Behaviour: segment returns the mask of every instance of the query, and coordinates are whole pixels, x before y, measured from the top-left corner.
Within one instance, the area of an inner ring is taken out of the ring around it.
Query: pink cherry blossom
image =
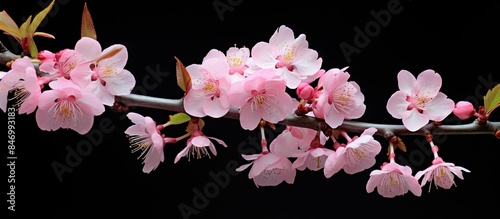
[[[165,147],[164,135],[160,133],[155,121],[151,117],[147,116],[143,116],[137,113],[131,112],[126,115],[134,124],[126,129],[125,133],[128,137],[132,149],[132,153],[141,152],[138,158],[142,160],[144,165],[142,169],[144,173],[149,173],[154,170],[158,167],[160,163],[164,161],[164,145]]]
[[[325,177],[330,178],[334,174],[338,172],[342,169],[348,174],[354,174],[362,171],[372,167],[376,162],[376,155],[378,155],[381,150],[381,145],[378,141],[373,138],[373,134],[378,130],[374,128],[369,128],[364,130],[362,134],[358,137],[354,137],[351,141],[349,138],[347,145],[343,147],[338,147],[335,154],[330,156],[326,159],[325,164],[324,171]]]
[[[348,81],[350,74],[345,71],[346,68],[340,69],[335,68],[327,71],[321,78],[323,91],[313,107],[321,109],[313,109],[314,115],[320,118],[324,118],[326,123],[332,128],[336,128],[343,123],[344,119],[356,119],[361,117],[364,113],[366,109],[366,105],[364,103],[364,96],[361,91],[360,88],[356,82]]]
[[[445,162],[439,157],[438,157],[433,160],[432,165],[424,170],[417,172],[415,176],[418,180],[423,176],[424,176],[420,185],[423,186],[428,182],[432,183],[433,181],[436,186],[436,188],[439,187],[446,189],[450,189],[452,185],[455,185],[454,179],[454,175],[463,180],[462,171],[466,172],[470,172],[469,170],[459,166],[455,166],[453,163]],[[429,189],[430,191],[430,186]]]
[[[51,54],[51,52],[46,50],[40,52],[43,58],[38,57],[42,62],[39,67],[40,71],[46,72],[51,75],[55,75],[63,77],[70,80],[70,74],[73,69],[80,63],[84,61],[80,55],[75,50],[69,49],[64,49],[55,54]]]
[[[202,158],[204,156],[210,157],[210,153],[208,152],[207,147],[214,156],[216,156],[217,152],[214,144],[211,140],[215,141],[222,146],[227,147],[227,144],[222,140],[217,138],[211,137],[206,136],[201,130],[194,130],[190,137],[187,141],[186,147],[181,151],[177,154],[174,160],[174,164],[178,162],[182,157],[187,157],[189,162],[192,156],[198,159]]]
[[[270,73],[275,70],[267,69],[262,69],[249,76],[243,80],[234,83],[230,88],[228,92],[228,97],[230,104],[238,108],[240,112],[240,124],[243,129],[252,130],[256,128],[261,119],[272,123],[276,123],[284,119],[296,110],[296,105],[289,94],[286,91],[286,82],[278,76]]]
[[[203,60],[202,64],[193,64],[186,67],[186,70],[190,73],[192,87],[187,93],[183,101],[184,107],[187,113],[193,116],[200,117],[208,116],[218,118],[226,114],[230,108],[230,104],[228,100],[227,93],[231,84],[229,77],[229,66],[223,53],[217,50],[212,49]]]
[[[418,181],[423,175],[423,178],[420,185],[423,187],[428,181],[432,185],[433,181],[437,189],[439,187],[446,189],[450,189],[454,185],[456,186],[454,179],[455,174],[459,178],[463,180],[463,176],[462,171],[470,173],[470,170],[459,166],[455,166],[455,163],[444,162],[442,158],[438,154],[437,152],[439,148],[431,143],[435,159],[432,161],[432,165],[427,168],[416,173],[415,177]],[[429,185],[429,192],[431,188]]]
[[[270,38],[269,42],[259,42],[255,44],[251,51],[254,64],[263,69],[277,69],[274,73],[285,79],[287,87],[294,89],[305,79],[318,73],[322,64],[322,59],[318,57],[317,51],[308,48],[308,43],[304,34],[300,34],[296,39],[293,30],[284,25],[281,25]]]
[[[410,190],[415,196],[421,196],[422,191],[417,179],[412,175],[412,169],[408,166],[403,166],[399,164],[394,161],[394,153],[391,153],[390,157],[390,162],[383,164],[380,170],[374,170],[370,173],[370,177],[367,183],[366,187],[366,191],[369,193],[373,192],[376,188],[379,194],[387,198],[391,198],[404,195]]]
[[[41,94],[41,87],[42,83],[39,80],[34,65],[26,55],[25,57],[16,59],[12,64],[11,68],[2,78],[0,82],[0,107],[5,113],[7,106],[9,93],[13,93],[13,98],[10,100],[15,100],[13,106],[17,108],[19,114],[29,114],[35,111],[38,103],[38,100]]]
[[[296,176],[296,170],[292,166],[292,162],[288,159],[287,154],[291,154],[295,152],[295,147],[286,147],[290,145],[273,144],[275,145],[270,148],[270,152],[267,148],[267,144],[264,139],[261,143],[262,147],[262,153],[247,155],[243,154],[242,157],[246,160],[252,162],[242,165],[235,170],[239,172],[243,171],[252,165],[248,175],[249,179],[252,179],[256,186],[275,186],[285,182],[289,184],[293,184]]]
[[[233,46],[235,47],[230,47],[226,52],[226,58],[228,63],[230,67],[229,72],[231,80],[231,82],[240,81],[238,80],[244,79],[245,75],[245,73],[249,68],[248,61],[250,58],[250,49],[246,47],[238,48],[240,47]]]
[[[336,152],[323,146],[326,142],[327,138],[321,131],[319,136],[315,134],[313,138],[309,143],[307,147],[301,147],[302,151],[295,155],[296,159],[293,163],[292,168],[296,168],[298,170],[302,171],[306,169],[306,168],[313,171],[317,171],[323,169],[325,164],[326,159],[330,156]]]
[[[118,44],[113,45],[101,51],[101,46],[98,41],[88,37],[82,37],[77,43],[74,50],[85,60],[90,60],[79,64],[70,73],[71,79],[75,81],[79,86],[97,96],[102,102],[102,104],[110,106],[114,103],[114,97],[117,95],[125,95],[130,94],[135,85],[136,82],[134,77],[128,70],[124,69],[128,58],[128,53],[125,46]]]
[[[402,119],[403,125],[410,131],[416,131],[421,128],[431,120],[436,121],[441,121],[449,115],[453,110],[455,105],[453,100],[449,99],[445,94],[439,91],[442,84],[441,76],[433,70],[426,70],[420,73],[416,78],[409,72],[405,70],[401,70],[398,74],[398,81],[399,91],[396,91],[389,99],[386,106],[388,112],[396,119]]]
[[[63,78],[50,82],[49,85],[52,90],[45,91],[40,95],[38,103],[38,109],[36,113],[36,121],[41,130],[53,131],[60,128],[71,129],[81,134],[85,134],[92,128],[94,117],[103,113],[105,109],[100,100],[92,94],[84,91],[78,86],[71,81]]]

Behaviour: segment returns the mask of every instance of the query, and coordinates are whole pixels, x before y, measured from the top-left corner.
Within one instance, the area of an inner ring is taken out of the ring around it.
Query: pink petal
[[[254,154],[248,155],[242,154],[242,157],[246,160],[248,161],[257,159],[259,157],[263,155],[261,154]]]
[[[55,103],[55,100],[59,98],[63,98],[66,97],[65,92],[57,90],[45,90],[40,96],[38,101],[38,105],[39,109],[46,110],[47,110],[52,107]]]
[[[149,173],[157,168],[164,158],[164,154],[161,152],[152,148],[150,148],[144,160],[144,164],[143,171],[145,173]]]
[[[101,101],[95,96],[89,93],[83,93],[83,95],[79,98],[75,100],[75,103],[83,110],[87,113],[93,115],[98,115],[102,114],[105,110],[105,109]]]
[[[401,91],[397,91],[393,94],[392,94],[388,101],[386,105],[386,108],[389,113],[393,117],[397,119],[401,119],[403,116],[404,112],[406,112],[408,108],[409,104],[406,100],[407,95],[405,92]]]
[[[336,128],[342,124],[344,120],[345,117],[336,110],[334,105],[327,104],[326,103],[324,107],[325,117],[325,122],[332,128]]]
[[[231,85],[228,91],[227,97],[230,104],[236,107],[241,107],[248,102],[245,101],[252,96],[251,95],[251,94],[244,89],[245,79],[241,81],[236,82],[232,85]]]
[[[252,168],[249,173],[249,178],[253,178],[259,175],[269,166],[270,166],[275,163],[280,161],[281,157],[277,155],[271,154],[273,153],[269,153],[267,154],[262,156],[254,161]]]
[[[343,147],[339,147],[335,153],[328,156],[325,162],[324,167],[324,174],[326,178],[330,178],[331,177],[342,169],[344,165],[344,158],[343,154],[345,153],[345,148]]]
[[[424,93],[429,96],[434,96],[438,93],[440,89],[442,84],[442,80],[440,75],[432,70],[426,70],[422,72],[417,76],[416,83],[418,90],[419,93]]]
[[[293,162],[292,167],[292,168],[302,170],[306,169],[304,165],[306,160],[309,155],[309,153],[306,153],[302,156],[297,157],[297,159]]]
[[[408,71],[406,70],[401,70],[398,74],[397,76],[399,91],[404,93],[408,95],[411,94],[415,83],[416,83],[416,79],[415,76]]]
[[[219,59],[224,60],[226,59],[226,55],[222,52],[219,50],[215,49],[211,49],[205,56],[203,59],[203,63],[206,61],[204,60],[211,59]]]
[[[300,74],[298,72],[294,71],[290,71],[286,68],[284,67],[276,70],[276,74],[278,75],[286,81],[286,86],[291,89],[296,89],[302,80],[302,78]]]
[[[192,144],[188,144],[186,147],[177,154],[174,160],[174,164],[178,162],[181,158],[185,156],[189,153],[189,149],[191,148]]]
[[[277,55],[270,45],[268,43],[262,42],[257,42],[252,48],[251,53],[252,55],[252,59],[257,66],[261,68],[268,69],[274,69],[276,65],[278,62],[276,59]]]
[[[114,77],[106,78],[102,79],[106,82],[105,88],[106,86],[106,91],[113,95],[126,95],[130,94],[132,89],[133,89],[136,84],[136,81],[133,75],[129,71],[124,69]]]
[[[459,178],[463,180],[464,178],[462,172],[462,171],[470,173],[471,171],[465,168],[458,166],[454,166],[456,167],[451,167],[449,168],[451,172],[457,176]]]
[[[101,53],[101,46],[98,41],[88,37],[83,37],[79,40],[78,40],[75,46],[75,52],[79,54],[84,60],[91,60],[97,58]]]
[[[246,104],[240,108],[240,124],[243,129],[250,130],[254,130],[258,125],[261,119],[260,115],[256,112],[258,111],[253,112],[250,104]]]
[[[128,135],[138,136],[143,137],[148,137],[149,135],[145,132],[146,128],[144,124],[139,124],[135,125],[132,125],[126,129],[124,133]]]
[[[404,113],[403,114],[402,120],[403,124],[409,131],[413,132],[418,130],[428,123],[429,121],[428,117],[418,112],[419,111],[415,108]]]
[[[224,147],[227,147],[227,145],[223,140],[213,137],[208,137],[208,138],[216,141],[216,142]]]
[[[301,54],[301,58],[296,61],[293,64],[296,69],[296,71],[300,73],[300,75],[305,76],[312,76],[317,73],[320,69],[322,64],[322,59],[318,58],[318,54],[315,50],[309,49],[305,49]]]
[[[89,92],[97,97],[103,103],[100,103],[108,106],[112,106],[113,105],[115,100],[115,96],[109,93],[103,85],[98,81],[93,81],[90,83],[85,87],[82,89],[86,92]]]
[[[191,142],[192,144],[197,147],[205,147],[210,145],[211,144],[210,140],[206,137],[202,136],[197,136],[193,138],[192,137]]]
[[[216,98],[205,98],[203,102],[203,109],[206,114],[206,115],[210,116],[214,118],[219,118],[225,115],[229,110],[229,106],[225,107],[222,104],[220,98],[214,97]]]
[[[217,79],[229,76],[229,65],[224,55],[224,58],[218,58],[220,59],[215,58],[209,59],[204,59],[202,65],[205,68],[210,72],[214,79]]]
[[[190,115],[197,117],[202,117],[206,116],[204,109],[203,104],[206,98],[203,94],[202,92],[199,92],[195,90],[191,89],[186,95],[184,98],[183,103],[184,108],[186,112]]]
[[[366,191],[369,193],[373,192],[375,188],[381,184],[382,180],[384,177],[384,175],[374,174],[370,174],[370,177],[366,185]]]
[[[102,51],[100,55],[105,54],[110,51],[121,49],[114,56],[102,60],[98,63],[101,65],[105,64],[106,65],[113,66],[114,68],[123,69],[126,65],[128,58],[128,53],[127,48],[123,45],[119,44],[115,44],[115,45],[110,46]]]
[[[454,100],[448,99],[446,95],[440,92],[436,95],[436,96],[427,106],[423,113],[424,115],[428,116],[429,119],[435,121],[441,121],[445,119],[448,115],[452,113],[455,106]]]
[[[409,175],[405,175],[403,176],[405,181],[406,185],[411,192],[416,196],[421,196],[422,191],[421,187],[418,182],[413,176]]]
[[[239,172],[243,171],[253,164],[253,162],[246,164],[244,164],[235,169],[238,173]]]
[[[145,117],[137,113],[133,112],[129,112],[128,114],[127,112],[127,117],[135,124],[143,124],[145,120]]]

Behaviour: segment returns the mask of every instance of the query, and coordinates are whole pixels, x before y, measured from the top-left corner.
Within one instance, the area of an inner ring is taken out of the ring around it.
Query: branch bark
[[[427,133],[435,133],[453,135],[495,134],[500,128],[500,122],[485,121],[485,123],[481,123],[476,120],[468,124],[446,125],[437,125],[434,123],[430,123],[415,132],[411,132],[402,125],[370,123],[359,121],[347,120],[337,128],[350,132],[361,133],[367,128],[373,127],[377,129],[376,135],[378,135],[388,139],[393,136],[414,135],[424,135]],[[133,94],[122,96],[116,96],[115,101],[119,104],[126,107],[142,107],[177,112],[184,112],[182,99],[169,99]],[[317,129],[324,121],[324,120],[308,116],[297,116],[293,114],[278,123],[278,124]],[[231,108],[227,114],[222,118],[235,119],[239,119],[239,110],[235,108]]]

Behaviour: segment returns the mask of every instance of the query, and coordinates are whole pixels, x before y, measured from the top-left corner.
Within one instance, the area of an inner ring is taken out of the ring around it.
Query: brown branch
[[[436,133],[452,135],[492,134],[495,134],[500,128],[500,122],[495,122],[487,121],[484,123],[480,123],[475,120],[469,124],[447,125],[438,125],[431,123],[416,131],[412,132],[407,129],[402,125],[370,123],[359,121],[347,120],[337,128],[350,132],[361,133],[366,129],[372,127],[377,129],[376,135],[377,135],[387,138],[394,136],[413,135],[424,135],[427,133]],[[177,112],[184,112],[182,99],[169,99],[133,94],[118,97],[114,98],[118,104],[128,107],[134,106]],[[278,124],[317,129],[324,121],[324,120],[308,116],[297,116],[293,114],[287,117]],[[235,108],[231,108],[230,111],[222,118],[239,119],[239,110]]]

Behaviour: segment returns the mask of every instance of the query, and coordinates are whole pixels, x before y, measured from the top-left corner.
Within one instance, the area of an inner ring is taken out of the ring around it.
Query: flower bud
[[[314,95],[314,89],[309,83],[303,82],[299,84],[296,90],[297,94],[299,98],[307,100],[311,99]]]
[[[455,115],[462,120],[465,120],[469,118],[474,115],[476,111],[475,110],[474,106],[470,102],[466,101],[460,101],[458,102],[457,102],[454,109],[453,110],[454,115]]]

